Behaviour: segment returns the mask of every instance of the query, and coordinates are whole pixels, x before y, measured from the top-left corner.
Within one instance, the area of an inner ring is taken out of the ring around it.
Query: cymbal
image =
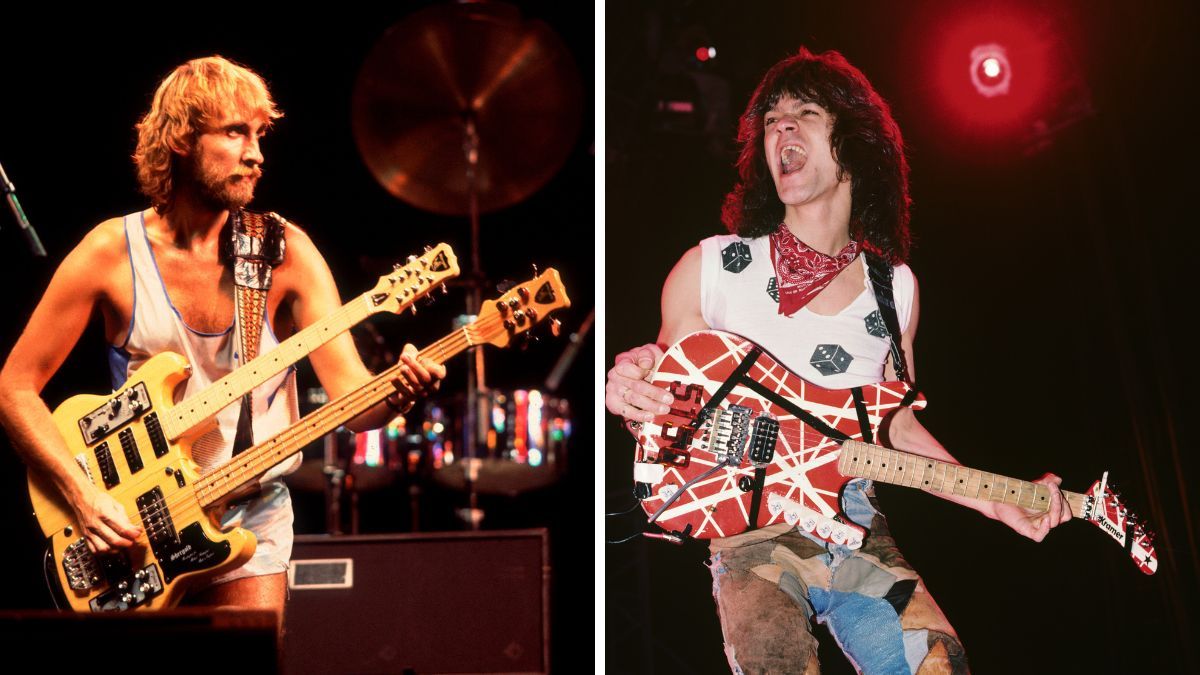
[[[370,52],[359,73],[352,100],[352,121],[356,144],[372,175],[393,195],[421,209],[444,215],[470,214],[469,148],[475,139],[474,180],[480,214],[518,203],[543,186],[561,167],[577,138],[581,120],[581,86],[577,66],[557,35],[541,21],[522,19],[516,7],[501,2],[464,2],[432,6],[412,14],[390,28]]]

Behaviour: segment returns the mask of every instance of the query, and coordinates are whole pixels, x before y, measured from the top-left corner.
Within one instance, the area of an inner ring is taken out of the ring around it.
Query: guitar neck
[[[401,364],[397,364],[376,375],[373,379],[306,416],[270,440],[251,447],[223,466],[198,480],[195,485],[195,491],[202,506],[207,507],[220,502],[239,487],[258,478],[308,444],[332,431],[345,422],[368,410],[395,391],[393,381],[399,376]],[[441,364],[477,343],[468,325],[451,333],[420,352],[418,358],[426,358]]]
[[[838,470],[843,476],[867,478],[879,482],[918,488],[930,492],[955,495],[1015,505],[1027,509],[1044,512],[1050,508],[1050,490],[1046,486],[962,466],[859,441],[848,440],[843,443],[838,462]],[[1064,491],[1062,495],[1069,506],[1074,517],[1084,518],[1085,495]]]
[[[163,427],[168,439],[174,441],[218,413],[228,405],[238,402],[241,397],[338,335],[356,325],[379,310],[367,292],[348,303],[333,313],[315,322],[278,345],[273,349],[257,357],[172,407],[163,420]]]

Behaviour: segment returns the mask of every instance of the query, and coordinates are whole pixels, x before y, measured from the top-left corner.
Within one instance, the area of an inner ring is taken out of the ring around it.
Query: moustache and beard
[[[237,171],[231,174],[201,157],[199,160],[186,161],[186,167],[196,188],[197,195],[211,207],[220,210],[235,210],[246,206],[253,199],[254,189],[258,179],[262,176],[262,168],[239,166]]]

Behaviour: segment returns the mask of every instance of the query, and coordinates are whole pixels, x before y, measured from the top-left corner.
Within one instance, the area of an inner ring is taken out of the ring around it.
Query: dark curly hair
[[[777,195],[765,155],[763,115],[785,96],[818,104],[831,113],[834,119],[830,140],[839,168],[839,180],[848,174],[851,180],[851,236],[870,250],[896,263],[906,260],[910,249],[908,167],[901,134],[886,102],[874,90],[864,75],[835,50],[815,55],[802,47],[798,53],[775,64],[763,77],[740,120],[738,136],[740,151],[736,163],[739,179],[733,190],[726,196],[721,217],[729,231],[747,238],[763,236],[775,231],[784,218],[784,207]]]

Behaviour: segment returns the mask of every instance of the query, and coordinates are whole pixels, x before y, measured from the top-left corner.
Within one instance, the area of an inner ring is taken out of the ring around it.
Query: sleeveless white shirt
[[[884,381],[884,366],[891,344],[866,270],[865,256],[858,256],[864,268],[864,289],[848,306],[836,315],[819,315],[804,307],[788,317],[779,313],[777,284],[768,236],[745,240],[737,235],[717,235],[700,242],[702,256],[700,294],[702,317],[710,328],[738,334],[759,344],[790,370],[813,383],[828,389],[843,389]],[[915,282],[909,266],[902,264],[894,268],[893,291],[901,331],[906,331],[911,312]]]
[[[144,215],[140,212],[125,216],[124,224],[134,292],[133,312],[124,343],[110,346],[109,359],[114,390],[119,387],[150,357],[166,351],[176,352],[186,357],[192,368],[192,375],[176,393],[176,402],[206,388],[242,363],[233,325],[219,333],[205,333],[189,328],[173,304],[161,276],[145,228]],[[294,366],[289,368],[253,390],[253,429],[256,443],[270,438],[299,419]],[[216,416],[217,426],[199,438],[192,448],[193,458],[204,473],[230,460],[240,411],[240,401],[225,408]],[[302,458],[297,454],[263,476],[263,483],[295,470]],[[264,354],[279,344],[265,313],[259,354]]]

